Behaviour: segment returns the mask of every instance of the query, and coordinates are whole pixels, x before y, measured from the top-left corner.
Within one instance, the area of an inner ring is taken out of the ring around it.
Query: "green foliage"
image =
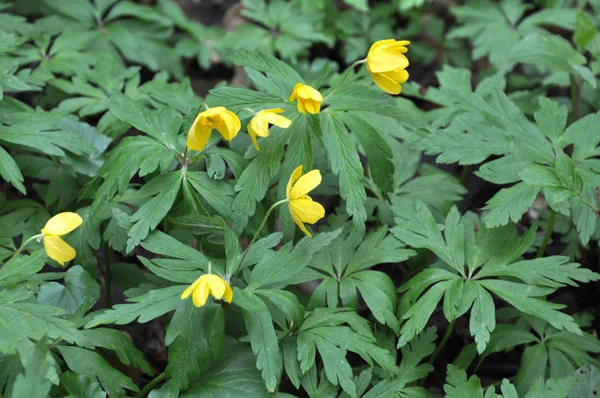
[[[599,1],[464,1],[449,7],[423,0],[367,1],[245,0],[225,10],[225,2],[195,2],[119,0],[27,0],[0,4],[0,253],[0,397],[256,397],[425,398],[443,390],[448,397],[587,398],[599,391],[600,347],[593,321],[600,231],[600,99],[596,85],[600,69]],[[399,54],[377,54],[373,43],[392,38],[408,41],[409,77],[398,97],[383,92],[372,80],[399,79],[400,70],[377,72],[398,60]],[[317,114],[301,113],[300,98],[289,100],[298,83],[310,86],[322,96]],[[269,124],[267,136],[251,122],[258,112],[274,108],[291,123],[287,128]],[[197,151],[187,147],[188,137],[206,134],[212,125],[206,146]],[[77,213],[83,222],[65,221],[47,220],[66,212]],[[59,268],[57,250],[71,259]],[[503,360],[511,365],[500,373],[494,365]],[[300,165],[304,177],[288,182]],[[258,150],[248,135],[258,131]],[[305,236],[298,226],[303,223],[313,236]]]

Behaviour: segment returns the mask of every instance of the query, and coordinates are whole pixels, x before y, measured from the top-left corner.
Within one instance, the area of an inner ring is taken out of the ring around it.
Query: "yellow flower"
[[[58,262],[61,266],[75,258],[76,252],[72,247],[59,237],[69,233],[81,225],[83,220],[77,213],[69,212],[64,212],[56,215],[49,220],[41,231],[42,235],[42,242],[46,252],[49,257]]]
[[[285,112],[284,110],[279,108],[272,109],[260,110],[250,121],[248,125],[248,132],[257,151],[261,150],[260,149],[257,143],[256,136],[265,137],[269,137],[269,123],[277,126],[281,128],[285,128],[290,127],[291,121],[285,117],[277,114]]]
[[[313,170],[302,176],[303,165],[299,165],[293,172],[287,185],[286,192],[286,196],[289,202],[289,210],[294,221],[303,232],[308,236],[312,238],[312,236],[306,228],[304,223],[313,224],[325,216],[325,210],[322,205],[314,201],[307,194],[321,183],[322,178],[319,170]]]
[[[322,95],[317,90],[310,86],[301,83],[297,83],[294,88],[293,92],[289,99],[291,101],[298,100],[297,108],[300,113],[306,114],[307,111],[312,114],[319,114],[321,105],[323,99]]]
[[[241,123],[236,114],[228,110],[224,107],[214,107],[200,113],[195,119],[189,130],[187,140],[187,147],[191,150],[201,151],[204,148],[210,137],[212,130],[215,129],[223,136],[223,138],[229,141],[233,139],[241,129]]]
[[[393,94],[399,94],[401,91],[401,84],[406,82],[409,76],[408,72],[405,70],[409,64],[409,59],[403,54],[408,51],[407,46],[411,43],[405,40],[397,41],[394,39],[388,39],[375,42],[370,49],[366,59],[367,68],[373,80],[379,88],[388,93]]]
[[[209,295],[211,295],[216,299],[224,299],[227,303],[231,303],[233,294],[232,290],[228,283],[219,276],[212,274],[205,274],[201,276],[182,293],[181,298],[182,300],[187,299],[191,294],[192,296],[193,304],[197,307],[201,307],[205,305]]]

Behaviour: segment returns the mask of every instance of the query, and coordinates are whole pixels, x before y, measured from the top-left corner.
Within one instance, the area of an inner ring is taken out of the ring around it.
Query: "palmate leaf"
[[[353,397],[356,396],[355,386],[352,380],[352,370],[346,358],[346,351],[355,352],[371,365],[375,362],[385,370],[395,375],[400,374],[394,359],[388,350],[377,346],[376,341],[366,320],[358,316],[355,312],[341,309],[333,309],[317,308],[305,320],[298,333],[297,342],[297,352],[301,370],[304,374],[315,365],[315,353],[318,351],[324,364],[326,376],[330,383],[341,386],[346,393]],[[341,326],[345,323],[349,326]]]
[[[533,227],[521,238],[515,235],[515,227],[507,226],[490,230],[482,225],[477,226],[467,218],[461,219],[454,208],[447,217],[443,238],[433,217],[423,203],[412,206],[413,211],[398,210],[398,224],[392,231],[398,238],[415,247],[430,249],[451,267],[453,272],[440,269],[424,270],[398,290],[407,292],[402,296],[400,308],[406,321],[402,327],[398,344],[400,348],[422,330],[441,299],[444,297],[444,313],[449,322],[471,309],[470,331],[476,340],[478,353],[484,352],[495,327],[495,308],[490,292],[494,294],[521,311],[544,320],[559,330],[565,329],[578,335],[582,333],[572,317],[559,311],[563,306],[544,300],[543,297],[566,285],[600,279],[600,275],[589,270],[579,269],[579,264],[567,263],[568,258],[558,256],[515,262],[531,245],[536,234]]]

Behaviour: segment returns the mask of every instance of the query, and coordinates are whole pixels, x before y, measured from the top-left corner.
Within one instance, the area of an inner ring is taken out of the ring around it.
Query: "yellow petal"
[[[297,106],[298,113],[299,112],[303,114],[306,114],[306,108],[304,102],[304,100],[298,99]]]
[[[297,97],[297,91],[302,85],[301,83],[297,83],[295,86],[291,95],[289,98],[289,101],[294,101]]]
[[[203,276],[196,287],[193,292],[192,301],[193,299],[193,304],[197,307],[202,307],[206,302],[209,295],[210,289],[208,284],[205,278],[207,276],[203,274]]]
[[[286,196],[289,200],[292,187],[292,185],[299,179],[302,174],[303,167],[304,166],[300,165],[293,171],[288,182],[286,189]]]
[[[370,54],[375,51],[383,47],[385,47],[395,42],[395,39],[383,39],[385,40],[380,40],[374,43],[373,44],[370,49],[368,54]]]
[[[404,69],[409,66],[409,60],[404,54],[398,51],[377,51],[368,55],[367,60],[367,67],[370,72],[379,73],[399,69]]]
[[[302,85],[302,86],[298,88],[297,93],[298,97],[304,99],[310,99],[314,101],[321,102],[323,101],[323,98],[319,91],[310,86],[306,85]]]
[[[291,124],[291,120],[274,112],[265,112],[264,117],[268,123],[275,125],[281,128],[288,128]]]
[[[213,117],[222,113],[226,111],[226,108],[224,107],[212,107],[214,108],[210,108],[200,113],[198,116],[209,117]]]
[[[320,102],[312,100],[313,99],[309,99],[304,101],[304,105],[307,111],[312,114],[318,114],[320,111]]]
[[[58,262],[61,266],[75,258],[76,254],[75,250],[57,235],[45,235],[42,240],[46,252],[49,257],[54,260]]]
[[[199,151],[203,149],[208,141],[210,137],[211,132],[213,128],[212,124],[204,117],[202,113],[197,116],[189,130],[188,133],[186,146],[191,150]]]
[[[210,293],[217,299],[221,299],[225,293],[226,287],[226,282],[222,278],[217,275],[210,274],[206,276],[206,280],[208,285],[210,289]]]
[[[193,292],[199,284],[202,279],[202,276],[201,276],[189,286],[185,289],[181,296],[181,299],[187,299]]]
[[[295,214],[299,217],[301,221],[306,223],[313,224],[325,216],[325,211],[323,207],[320,203],[314,201],[308,196],[304,196],[304,197],[290,201],[290,206]]]
[[[249,124],[248,129],[248,133],[252,141],[254,148],[258,151],[260,151],[260,148],[257,142],[256,136],[258,135],[256,133],[250,126]]]
[[[225,111],[219,115],[214,118],[215,122],[215,126],[224,139],[231,141],[237,134],[241,128],[241,123],[239,119],[236,114],[230,111]]]
[[[290,202],[288,207],[293,220],[298,227],[310,238],[312,238],[312,234],[311,234],[303,223],[300,217],[295,211]]]
[[[260,112],[253,117],[249,123],[248,127],[252,129],[256,135],[263,137],[269,136],[268,121],[265,114]]]
[[[61,236],[66,234],[72,231],[82,224],[82,219],[77,213],[71,212],[64,212],[56,215],[49,220],[41,231],[45,235],[54,235]]]
[[[226,284],[226,287],[223,299],[224,299],[225,302],[230,303],[232,302],[233,292],[229,284]]]
[[[387,93],[395,95],[401,93],[401,85],[387,77],[383,74],[379,73],[375,73],[369,72],[373,80],[378,87]]]
[[[297,199],[305,195],[311,191],[319,185],[322,181],[322,177],[319,170],[312,170],[299,178],[293,186],[289,195],[289,199],[292,200]]]

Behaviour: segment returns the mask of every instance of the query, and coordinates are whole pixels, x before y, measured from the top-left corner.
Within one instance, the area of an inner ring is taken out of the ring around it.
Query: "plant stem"
[[[234,284],[238,273],[241,266],[243,262],[246,257],[249,250],[252,246],[258,237],[263,228],[267,221],[269,216],[274,209],[278,206],[284,203],[288,202],[288,199],[286,198],[275,203],[269,208],[264,217],[261,223],[244,253],[237,266],[232,278],[232,285]]]
[[[580,96],[577,78],[573,75],[570,76],[571,88],[572,113],[572,121],[574,122],[580,118]]]
[[[455,325],[456,320],[453,320],[449,325],[440,343],[436,348],[434,352],[428,361],[429,364],[433,364],[439,354],[444,348],[452,332]]]
[[[162,372],[150,381],[136,396],[136,398],[143,398],[147,396],[152,390],[153,389],[166,378],[166,373]]]
[[[462,171],[461,172],[460,179],[461,185],[464,185],[468,171],[468,165],[463,165]]]
[[[112,272],[111,268],[112,258],[112,253],[110,248],[108,244],[106,244],[106,258],[105,281],[105,304],[106,308],[110,308],[112,305]]]
[[[42,236],[43,236],[43,234],[39,234],[31,237],[24,241],[14,254],[2,265],[0,265],[0,270],[7,264],[11,261],[32,241]]]
[[[546,248],[550,240],[553,230],[556,218],[556,211],[552,210],[550,215],[546,232],[544,238],[540,247],[537,253],[536,259],[537,258],[539,258],[543,256]]]
[[[351,70],[356,66],[362,64],[366,62],[366,59],[356,61],[348,67],[340,82],[325,98],[325,100],[326,100],[334,94],[343,84],[347,78]]]

